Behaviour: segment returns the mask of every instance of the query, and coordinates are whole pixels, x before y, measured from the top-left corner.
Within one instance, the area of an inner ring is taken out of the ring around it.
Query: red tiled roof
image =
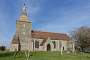
[[[35,31],[33,31],[31,32],[32,38],[42,39],[47,40],[49,38],[52,40],[69,40],[69,36],[68,38],[67,34],[58,33],[48,32]],[[17,34],[16,34],[13,39],[12,42],[14,44],[18,44],[19,43],[19,39],[17,38],[19,38]]]
[[[32,38],[45,39],[51,38],[49,39],[53,40],[69,40],[69,36],[68,38],[67,34],[58,33],[48,32],[35,31],[32,31],[32,35],[31,33],[32,37]]]

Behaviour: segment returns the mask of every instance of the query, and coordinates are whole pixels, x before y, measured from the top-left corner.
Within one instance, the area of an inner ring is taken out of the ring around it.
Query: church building
[[[13,51],[23,51],[27,50],[32,51],[60,51],[62,49],[65,51],[69,50],[67,49],[72,49],[73,47],[72,43],[71,45],[70,43],[71,43],[70,39],[68,35],[64,33],[58,33],[50,32],[46,32],[40,31],[32,30],[32,24],[31,19],[30,21],[28,17],[27,8],[25,4],[24,5],[22,9],[20,17],[16,22],[16,31],[15,35],[14,35],[11,43],[11,47],[10,50]]]

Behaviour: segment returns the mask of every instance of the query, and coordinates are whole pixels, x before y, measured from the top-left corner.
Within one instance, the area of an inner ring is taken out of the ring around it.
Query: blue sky
[[[32,22],[32,29],[37,30],[43,31],[56,32],[67,33],[81,26],[89,26],[90,28],[90,0],[28,0],[27,4],[28,10],[29,18]],[[21,12],[21,10],[24,0],[0,0],[0,44],[1,46],[4,42],[4,45],[8,45],[6,46],[10,45],[10,43],[12,39],[14,34],[15,34],[16,28],[16,20],[18,20]]]

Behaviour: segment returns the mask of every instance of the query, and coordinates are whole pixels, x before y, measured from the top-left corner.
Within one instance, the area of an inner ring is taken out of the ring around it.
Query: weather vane
[[[29,0],[24,0],[24,4],[26,4],[28,1]]]

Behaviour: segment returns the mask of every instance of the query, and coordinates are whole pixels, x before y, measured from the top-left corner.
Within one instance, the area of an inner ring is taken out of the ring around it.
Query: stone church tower
[[[26,7],[26,4],[24,4],[24,6],[22,8],[21,14],[19,20],[16,21],[16,33],[14,37],[15,39],[12,40],[15,40],[16,38],[17,42],[19,42],[18,45],[14,45],[14,46],[12,45],[12,49],[13,49],[13,46],[14,48],[16,47],[16,49],[18,51],[18,50],[29,50],[32,51],[33,48],[32,47],[33,44],[32,44],[32,39],[31,39],[31,30],[32,28],[31,27],[32,26],[32,22],[28,19],[28,12],[27,12],[27,7]],[[14,47],[14,46],[16,46]],[[18,49],[17,49],[18,48]]]

